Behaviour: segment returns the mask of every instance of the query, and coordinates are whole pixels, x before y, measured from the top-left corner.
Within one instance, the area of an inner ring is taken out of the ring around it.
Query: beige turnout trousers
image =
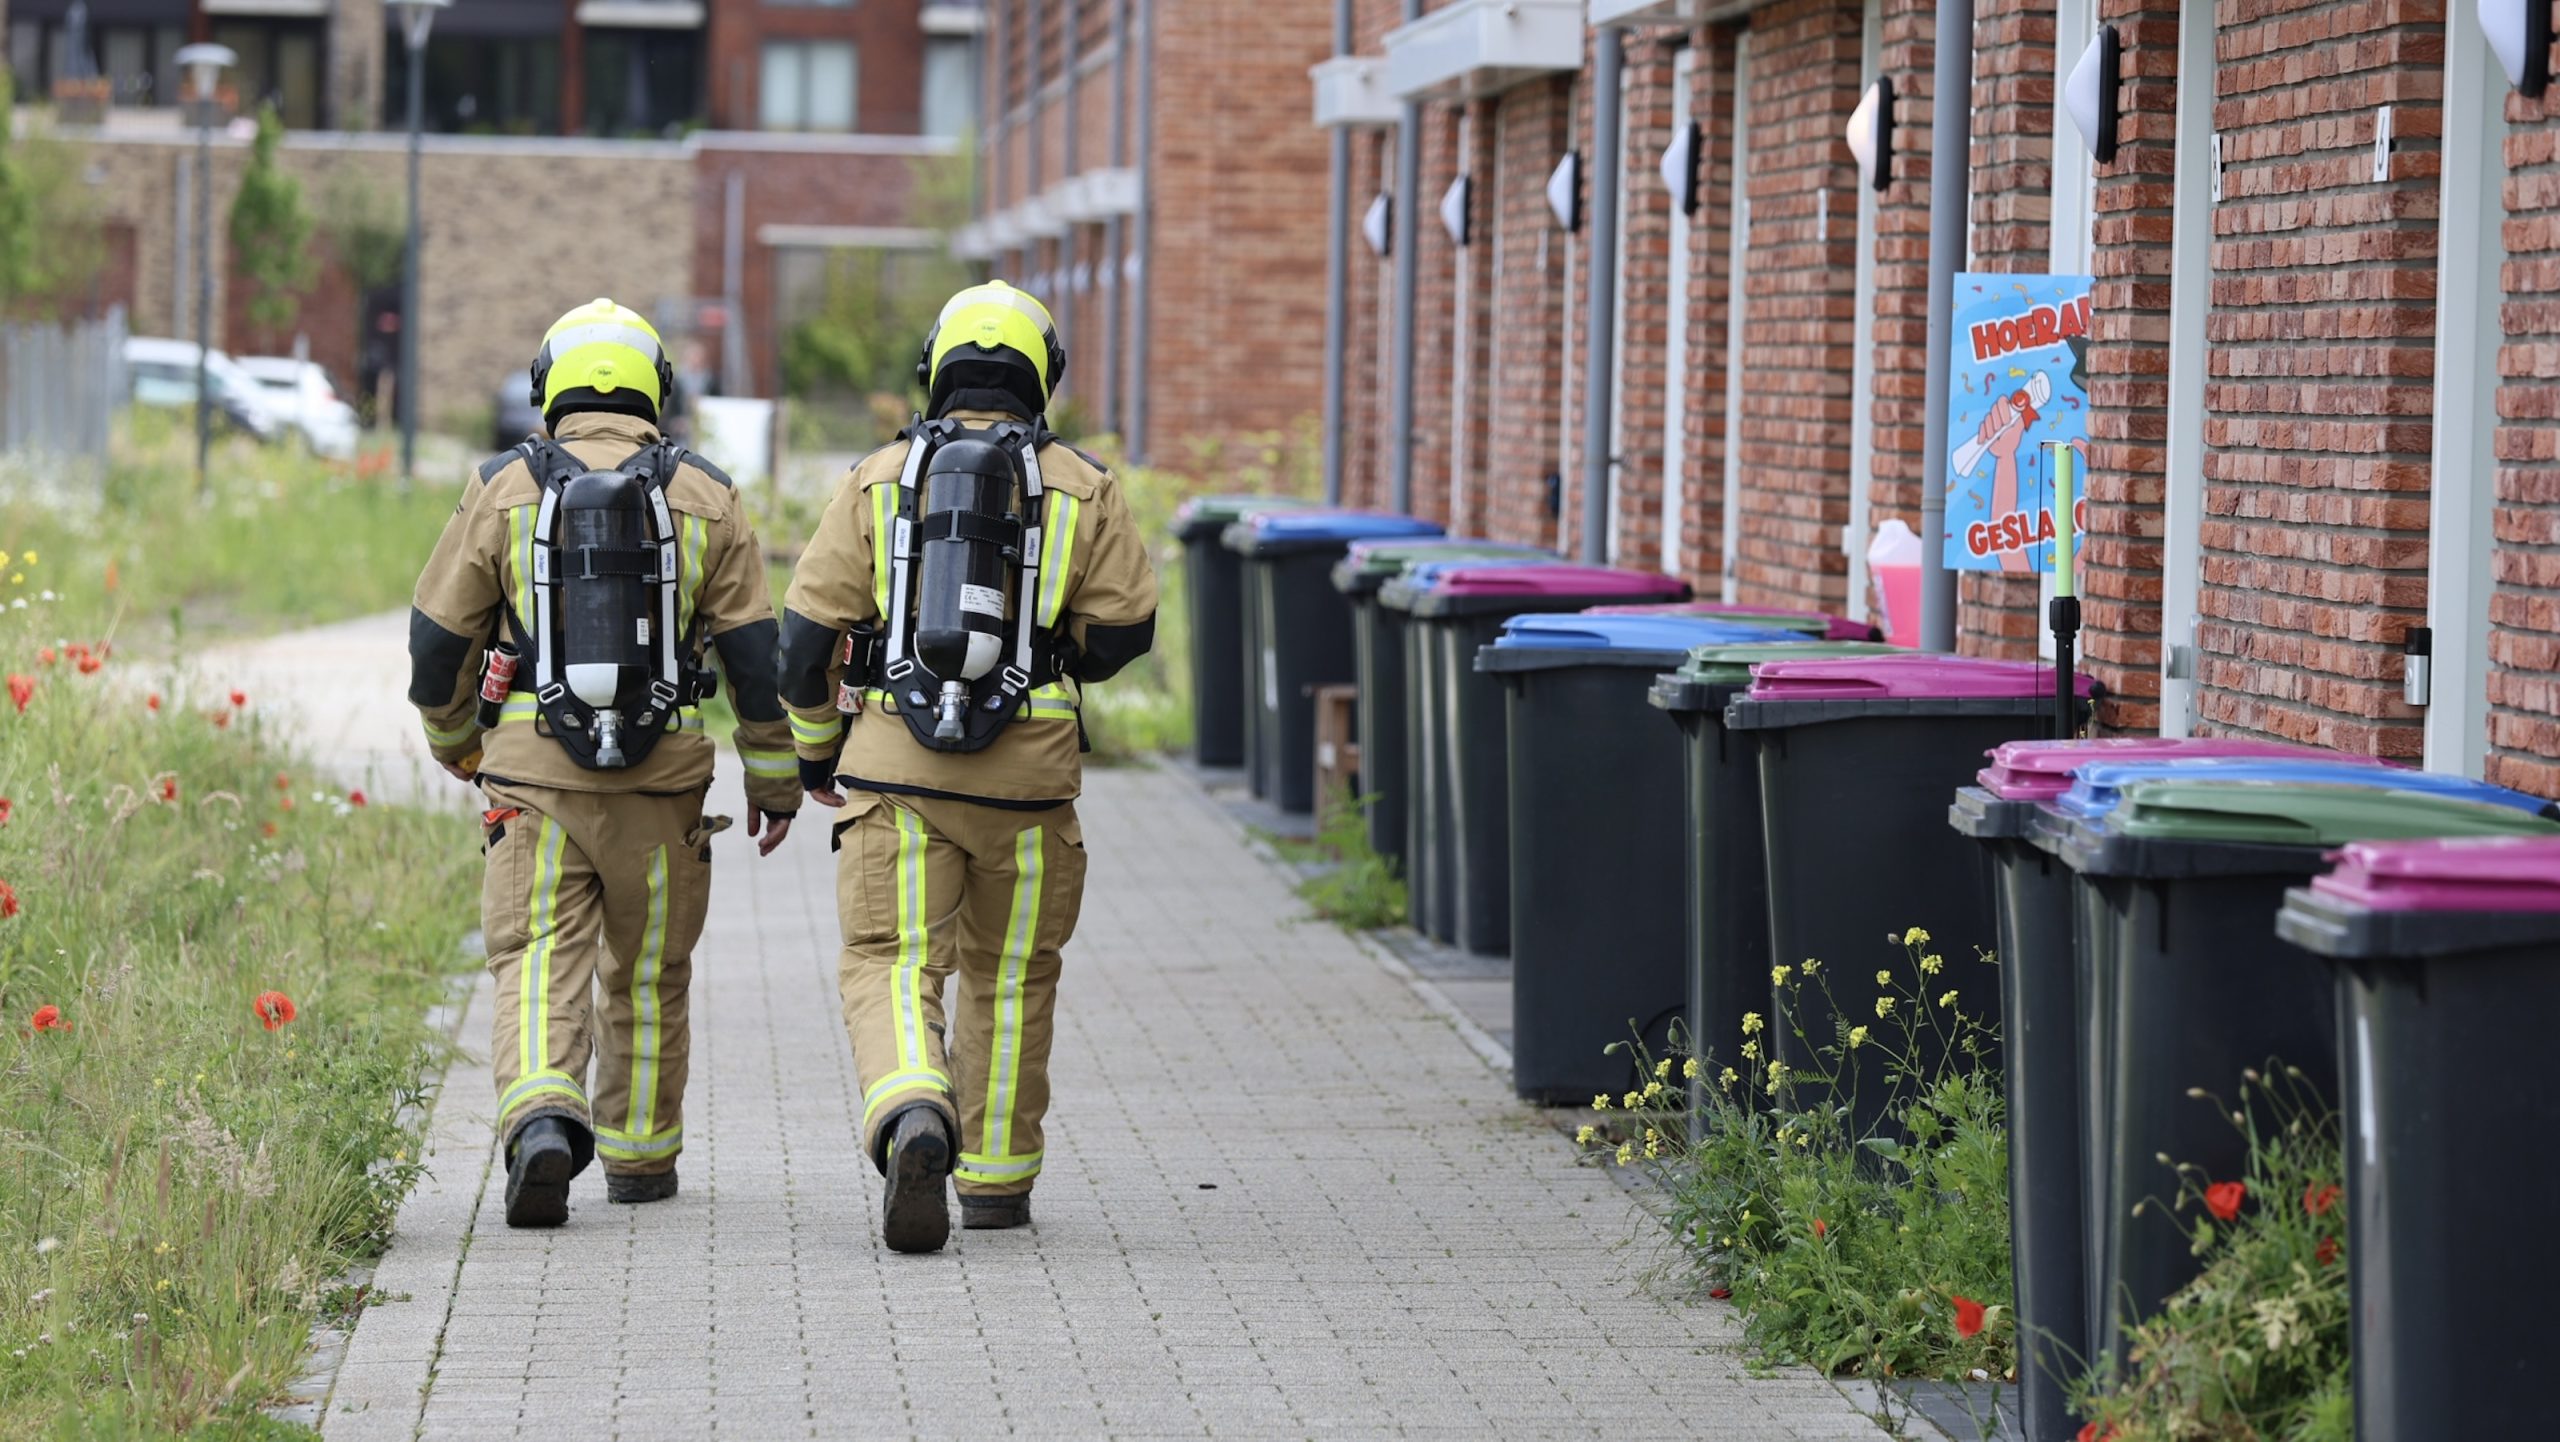
[[[682,1144],[682,1100],[687,1078],[691,960],[707,914],[712,824],[703,816],[703,791],[674,796],[583,792],[489,782],[487,796],[483,923],[495,990],[492,1061],[499,1097],[499,1135],[510,1144],[521,1126],[541,1115],[564,1116],[590,1129],[607,1172],[638,1175],[672,1171]],[[587,1090],[590,1059],[595,1062],[595,1087]]]
[[[1041,1168],[1056,990],[1063,946],[1076,928],[1087,862],[1073,804],[1036,811],[1010,810],[953,800],[854,792],[838,822],[841,993],[863,1095],[863,1145],[875,1161],[883,1152],[885,1122],[911,1103],[929,1103],[956,1124],[960,1147],[953,1180],[963,1194],[1004,1195],[1030,1192]],[[946,1013],[943,983],[957,972],[956,1004]]]

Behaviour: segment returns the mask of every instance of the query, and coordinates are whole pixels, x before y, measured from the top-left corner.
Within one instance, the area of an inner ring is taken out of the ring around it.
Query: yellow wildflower
[[[1591,1108],[1596,1112],[1605,1112],[1609,1110],[1611,1105],[1611,1099],[1606,1093],[1595,1095]]]
[[[1915,926],[1908,929],[1904,935],[1903,942],[1906,946],[1924,944],[1930,940],[1930,935],[1925,929]]]
[[[1722,1069],[1719,1079],[1721,1085],[1729,1089],[1738,1083],[1739,1077],[1735,1070],[1729,1066]]]
[[[32,566],[39,564],[39,554],[34,550],[26,550],[22,556],[23,565]]]
[[[161,1278],[156,1284],[155,1290],[165,1292],[171,1288],[172,1284],[171,1280],[167,1278]]]
[[[1938,1004],[1943,1008],[1951,1008],[1956,1001],[1958,994],[1955,990],[1950,990],[1938,997]]]
[[[1623,1166],[1631,1164],[1635,1155],[1635,1151],[1633,1142],[1621,1143],[1616,1153],[1616,1160],[1618,1165]]]
[[[1699,1079],[1703,1070],[1698,1060],[1694,1057],[1686,1060],[1683,1065],[1683,1078],[1692,1081]]]
[[[1876,974],[1876,982],[1880,987],[1892,985],[1892,975],[1889,970],[1880,969]]]
[[[1847,1039],[1848,1046],[1853,1050],[1863,1046],[1869,1037],[1869,1029],[1865,1026],[1858,1026],[1850,1030]]]
[[[1745,1042],[1741,1050],[1742,1058],[1757,1062],[1761,1057],[1760,1044],[1755,1040]]]
[[[1639,1106],[1644,1099],[1643,1094],[1635,1091],[1630,1091],[1624,1094],[1621,1104],[1624,1108],[1632,1110]]]
[[[1809,1149],[1810,1141],[1810,1133],[1799,1133],[1795,1139],[1795,1143],[1799,1149]]]
[[[171,1244],[164,1240],[154,1246],[154,1255],[167,1255],[171,1250]]]
[[[1578,1144],[1588,1145],[1596,1138],[1596,1127],[1585,1123],[1577,1129],[1576,1140]]]
[[[1672,1062],[1668,1057],[1659,1061],[1655,1069],[1655,1075],[1657,1079],[1665,1080],[1669,1078]]]
[[[1943,957],[1935,953],[1922,956],[1919,964],[1922,971],[1926,974],[1935,975],[1942,969],[1944,964]]]
[[[1880,1019],[1888,1017],[1891,1013],[1895,1005],[1895,999],[1889,996],[1878,998],[1875,1009],[1875,1015]]]
[[[1772,967],[1771,973],[1773,985],[1782,986],[1786,985],[1792,974],[1792,967],[1781,964]]]
[[[1741,1025],[1742,1033],[1746,1036],[1756,1035],[1762,1031],[1764,1023],[1760,1014],[1756,1012],[1746,1012],[1742,1020]]]
[[[1661,1144],[1658,1138],[1648,1138],[1644,1148],[1644,1155],[1649,1159],[1657,1159],[1661,1154]]]
[[[1807,958],[1802,964],[1802,969],[1807,977],[1813,977],[1819,975],[1819,960],[1812,958]]]
[[[1647,1083],[1643,1096],[1646,1101],[1659,1100],[1665,1089],[1663,1083],[1659,1081],[1652,1081]]]

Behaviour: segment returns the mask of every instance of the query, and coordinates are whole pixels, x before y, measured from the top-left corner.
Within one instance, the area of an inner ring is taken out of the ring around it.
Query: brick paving
[[[1086,799],[1092,886],[1063,987],[1049,1158],[1028,1232],[960,1234],[940,1257],[895,1257],[877,1243],[878,1181],[855,1149],[856,1088],[832,980],[831,856],[815,827],[760,864],[734,832],[724,838],[713,913],[698,964],[684,1193],[674,1202],[629,1210],[604,1203],[600,1172],[580,1178],[565,1230],[513,1233],[499,1221],[503,1172],[492,1167],[485,983],[434,1117],[429,1174],[409,1200],[322,1414],[335,1442],[383,1439],[939,1436],[1707,1436],[1723,1439],[1866,1439],[1883,1435],[1836,1387],[1805,1372],[1751,1375],[1726,1306],[1671,1307],[1636,1284],[1661,1236],[1609,1176],[1577,1165],[1570,1143],[1521,1105],[1454,1026],[1358,942],[1304,917],[1279,876],[1190,781],[1166,771],[1097,772]]]

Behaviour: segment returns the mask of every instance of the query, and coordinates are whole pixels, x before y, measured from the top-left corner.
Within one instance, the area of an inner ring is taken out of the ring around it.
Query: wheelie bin
[[[1771,1059],[1794,1071],[1829,1067],[1820,1054],[1852,1026],[1877,1023],[1887,1004],[1933,1007],[1949,991],[1963,1013],[1997,1027],[2000,997],[1996,970],[1976,960],[1996,936],[1988,888],[1972,850],[1953,844],[1942,832],[1948,798],[1972,776],[1985,752],[2004,741],[2052,735],[2056,726],[2053,670],[2033,663],[1909,654],[1763,663],[1754,669],[1751,687],[1727,706],[1725,726],[1752,735],[1757,751],[1773,961],[1791,967],[1811,958],[1828,967],[1833,989],[1808,985],[1770,996]],[[1858,1136],[1876,1134],[1901,1101],[1944,1064],[1944,1029],[1922,1026],[1900,1080],[1888,1077],[1883,1047],[1845,1049],[1839,1071]],[[1896,988],[1913,989],[1897,967],[1910,928],[1925,930],[1944,967],[1926,980],[1929,994],[1889,1003],[1865,981],[1878,967],[1897,971]],[[2093,684],[2078,676],[2075,725],[2084,719]]]
[[[2353,1299],[2351,1345],[2356,1437],[2369,1442],[2532,1436],[2551,1424],[2544,1336],[2550,1299],[2560,1288],[2560,1254],[2530,1222],[2519,1234],[2517,1202],[2560,1194],[2560,1155],[2545,1143],[2560,1097],[2545,1050],[2560,997],[2560,841],[2539,838],[2353,843],[2333,871],[2288,894],[2277,932],[2331,963],[2341,1019],[2343,1114],[2347,1119],[2344,1228]]]
[[[1413,564],[1482,560],[1561,561],[1552,553],[1536,547],[1460,538],[1355,542],[1332,570],[1332,582],[1353,609],[1355,679],[1359,693],[1357,737],[1360,749],[1360,782],[1370,849],[1401,870],[1405,858],[1407,677],[1404,649],[1405,615],[1378,604],[1379,590]]]
[[[2336,1100],[2336,989],[2324,963],[2271,933],[2286,890],[2321,871],[2325,851],[2351,841],[2445,836],[2560,835],[2560,824],[2537,814],[2539,800],[2477,782],[2374,767],[2331,766],[2325,781],[2247,780],[2252,764],[2279,773],[2309,769],[2306,763],[2199,762],[2158,779],[2127,781],[2115,774],[2149,767],[2087,767],[2073,790],[2114,790],[2114,806],[2061,832],[2059,854],[2087,891],[2097,955],[2089,970],[2104,1054],[2088,1059],[2099,1070],[2094,1291],[2098,1302],[2093,1356],[2120,1359],[2126,1329],[2155,1312],[2199,1270],[2187,1238],[2166,1206],[2177,1179],[2157,1158],[2200,1167],[2210,1180],[2230,1180],[2243,1170],[2247,1143],[2217,1106],[2188,1097],[2193,1087],[2226,1099],[2238,1096],[2244,1070],[2277,1061],[2297,1069],[2314,1094]]]
[[[1647,699],[1673,721],[1682,740],[1684,946],[1687,999],[1685,1022],[1701,1061],[1739,1065],[1740,1020],[1746,1012],[1767,1012],[1770,1000],[1769,924],[1756,746],[1750,733],[1725,730],[1726,706],[1749,687],[1751,666],[1772,661],[1901,654],[1879,642],[1799,640],[1791,643],[1700,647],[1684,657],[1678,670],[1655,677]],[[1692,1108],[1693,1133],[1703,1124],[1703,1109]]]
[[[1873,625],[1825,613],[1724,602],[1695,600],[1686,602],[1600,607],[1590,608],[1594,614],[1644,614],[1700,616],[1774,626],[1816,639],[1857,642],[1883,640],[1880,632]]]
[[[1516,1094],[1543,1105],[1586,1104],[1595,1093],[1625,1091],[1636,1059],[1608,1047],[1640,1039],[1653,1056],[1665,1055],[1687,1002],[1680,889],[1683,813],[1679,794],[1665,783],[1680,767],[1680,739],[1644,703],[1653,678],[1701,645],[1781,644],[1797,638],[1792,631],[1708,617],[1579,614],[1517,616],[1475,658],[1475,669],[1496,679],[1506,694],[1508,832],[1514,1022],[1511,1046]]]
[[[1350,606],[1331,584],[1331,568],[1356,540],[1437,536],[1442,530],[1435,523],[1395,514],[1313,510],[1257,514],[1228,526],[1222,542],[1243,559],[1250,708],[1248,768],[1258,796],[1268,798],[1284,814],[1305,815],[1314,809],[1314,688],[1355,680]]]
[[[1686,583],[1664,575],[1581,565],[1503,566],[1424,567],[1382,592],[1384,604],[1407,612],[1416,707],[1411,762],[1416,800],[1407,846],[1416,879],[1429,889],[1416,911],[1428,935],[1481,955],[1507,955],[1510,943],[1510,861],[1503,687],[1474,668],[1476,651],[1497,638],[1505,621],[1516,615],[1578,611],[1595,604],[1677,599],[1689,593]]]
[[[1190,497],[1177,509],[1170,531],[1183,548],[1194,716],[1194,757],[1198,766],[1224,768],[1241,766],[1245,760],[1244,598],[1240,557],[1220,543],[1225,527],[1255,512],[1305,509],[1309,503],[1289,497],[1234,494]]]
[[[2192,760],[2208,757],[2336,759],[2335,754],[2284,742],[2214,737],[2013,741],[1995,749],[1974,785],[1958,792],[1948,818],[1955,831],[1979,842],[1992,879],[2001,980],[2013,1272],[2018,1335],[2027,1354],[2019,1367],[2020,1411],[2026,1442],[2068,1442],[2078,1424],[2069,1411],[2068,1388],[2086,1369],[2091,1326],[2088,1195],[2084,1183],[2083,1120],[2092,1090],[2084,1081],[2072,873],[2028,836],[2038,804],[2056,799],[2069,787],[2073,769],[2095,763]]]

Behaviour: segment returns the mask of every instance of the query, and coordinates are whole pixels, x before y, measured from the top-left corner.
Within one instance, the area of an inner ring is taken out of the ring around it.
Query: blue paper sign
[[[1944,564],[1950,569],[2039,574],[2051,572],[2055,536],[2051,442],[2081,447],[2084,459],[2074,474],[2086,477],[2088,335],[2093,278],[2087,275],[1960,274],[1956,277]],[[2086,535],[2084,498],[2075,505],[2075,536]]]

